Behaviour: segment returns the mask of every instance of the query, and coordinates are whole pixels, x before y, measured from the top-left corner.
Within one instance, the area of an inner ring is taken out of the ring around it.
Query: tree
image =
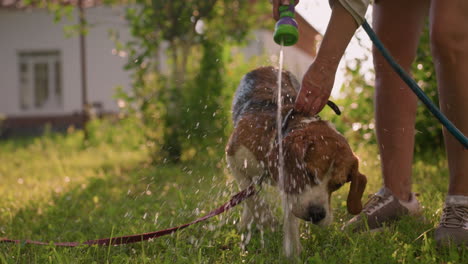
[[[128,50],[130,60],[126,67],[134,73],[133,94],[125,97],[136,104],[136,112],[141,116],[146,133],[158,149],[154,151],[156,159],[166,158],[170,161],[176,162],[181,158],[183,148],[182,139],[189,137],[188,133],[195,133],[195,135],[205,137],[209,134],[213,136],[220,133],[221,128],[212,130],[213,125],[224,117],[216,114],[220,106],[223,86],[224,56],[224,47],[230,43],[241,43],[256,21],[249,15],[255,12],[259,6],[264,8],[265,4],[249,5],[255,2],[250,0],[201,0],[173,1],[155,0],[151,1],[135,0],[136,6],[127,10],[127,17],[134,40],[120,47]],[[167,43],[168,60],[161,64],[161,45]],[[167,65],[171,70],[165,74],[163,69]]]

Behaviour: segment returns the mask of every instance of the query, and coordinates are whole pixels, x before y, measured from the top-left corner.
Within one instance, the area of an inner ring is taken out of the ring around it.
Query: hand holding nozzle
[[[303,78],[301,88],[295,102],[295,111],[307,114],[312,116],[318,114],[326,104],[333,88],[335,75],[340,61],[347,46],[358,26],[353,16],[337,1],[333,6],[331,18],[316,56]]]

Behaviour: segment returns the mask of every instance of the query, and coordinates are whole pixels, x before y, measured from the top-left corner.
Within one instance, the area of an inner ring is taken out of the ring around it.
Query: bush
[[[146,142],[143,133],[141,133],[139,121],[137,119],[130,117],[125,118],[114,118],[92,119],[87,123],[88,135],[88,145],[98,146],[102,144],[111,145],[118,149],[131,149],[135,150],[141,148]]]

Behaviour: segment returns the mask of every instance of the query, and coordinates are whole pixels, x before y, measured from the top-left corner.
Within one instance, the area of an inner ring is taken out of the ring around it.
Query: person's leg
[[[464,0],[453,0],[449,1],[433,0],[431,7],[431,47],[437,76],[441,109],[445,114],[458,128],[463,134],[468,135],[468,25],[468,2]],[[440,223],[435,232],[435,238],[438,243],[444,245],[453,242],[468,245],[468,191],[468,151],[449,132],[444,129],[444,135],[450,174],[449,189]]]
[[[414,144],[414,128],[417,98],[413,93],[388,64],[375,47],[373,51],[376,76],[376,93],[375,97],[376,119],[376,130],[381,160],[384,184],[399,200],[409,201],[411,190],[411,180]],[[383,0],[374,5],[373,16],[373,27],[382,42],[401,66],[408,72],[415,57],[420,35],[424,24],[424,20],[427,15],[429,4],[428,0],[416,0],[412,1],[398,0]]]
[[[378,51],[373,49],[374,65],[376,73],[376,94],[375,98],[376,114],[376,130],[380,153],[384,183],[384,187],[365,204],[362,214],[354,217],[344,225],[344,229],[361,230],[366,228],[365,222],[370,229],[380,228],[383,224],[397,220],[401,215],[416,214],[420,213],[420,204],[411,193],[411,181],[414,139],[414,126],[416,110],[416,97],[387,63]],[[414,59],[422,29],[429,5],[429,0],[415,0],[411,1],[399,0],[383,0],[377,2],[373,8],[373,27],[380,39],[396,60],[408,71]],[[366,221],[362,221],[365,215]]]
[[[438,83],[440,101],[440,105],[443,112],[457,127],[464,135],[468,135],[468,1],[464,0],[454,0],[448,1],[434,0],[431,7],[431,43]],[[450,174],[449,195],[461,195],[468,196],[468,150],[463,147],[445,128],[444,133]]]

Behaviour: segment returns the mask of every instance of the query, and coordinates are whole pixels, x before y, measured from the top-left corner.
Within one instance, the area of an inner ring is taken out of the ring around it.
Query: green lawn
[[[108,139],[83,146],[81,132],[72,132],[65,136],[50,135],[34,139],[20,139],[0,142],[0,237],[49,241],[78,241],[155,231],[188,222],[225,202],[238,190],[225,168],[225,163],[222,155],[215,159],[187,162],[177,165],[150,165],[144,147],[127,146],[124,139]],[[421,194],[419,198],[425,207],[425,222],[415,219],[407,218],[379,233],[347,233],[340,231],[340,227],[350,216],[346,214],[345,202],[348,185],[334,195],[335,223],[331,227],[323,229],[307,224],[302,225],[301,234],[304,251],[299,260],[304,263],[468,263],[468,251],[455,248],[438,250],[433,239],[433,228],[437,225],[448,181],[448,174],[444,161],[437,165],[430,165],[419,162],[415,164],[414,190]],[[156,239],[152,241],[123,246],[64,248],[47,246],[0,244],[0,263],[283,263],[289,262],[281,257],[282,233],[268,230],[254,233],[251,242],[244,251],[240,246],[242,234],[237,231],[235,223],[239,220],[240,211],[240,206],[224,215],[188,228],[173,235]],[[377,155],[373,146],[357,149],[363,172],[370,178],[366,194],[376,192],[381,183]],[[275,197],[273,189],[267,188],[263,191]]]

